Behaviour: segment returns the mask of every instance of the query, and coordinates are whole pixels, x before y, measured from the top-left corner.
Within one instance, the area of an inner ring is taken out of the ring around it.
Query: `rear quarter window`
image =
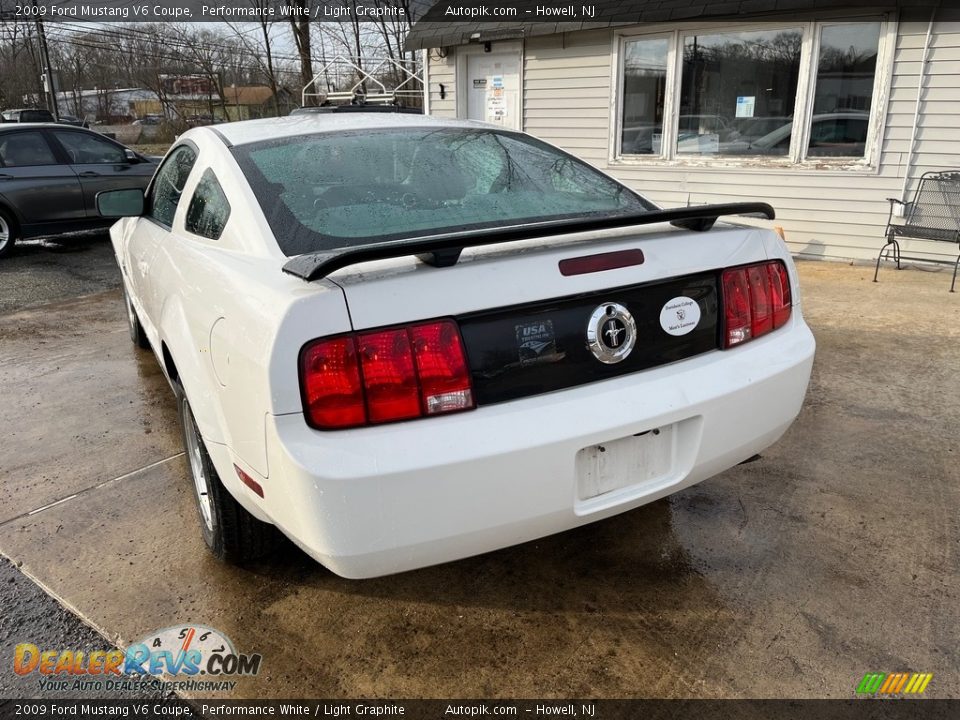
[[[213,171],[208,168],[201,177],[195,190],[188,207],[185,223],[185,230],[200,236],[215,240],[219,239],[230,216],[231,207]]]
[[[23,111],[20,116],[20,121],[25,123],[32,122],[53,122],[54,120],[53,115],[48,111],[31,110],[27,111]]]

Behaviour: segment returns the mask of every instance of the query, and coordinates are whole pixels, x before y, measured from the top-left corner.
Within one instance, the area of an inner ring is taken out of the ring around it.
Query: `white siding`
[[[530,38],[526,41],[524,49],[524,75],[525,131],[551,142],[600,167],[605,167],[607,163],[611,112],[611,64],[612,32],[606,29]]]
[[[429,62],[429,105],[431,114],[444,117],[455,117],[457,110],[455,91],[456,91],[456,53],[451,50],[446,58],[439,58],[437,50],[428,50]],[[441,97],[440,85],[444,85],[444,93],[445,97]]]
[[[614,37],[613,30],[592,30],[529,38],[524,43],[524,129],[571,152],[609,172],[665,207],[746,199],[767,201],[775,207],[779,216],[773,224],[783,227],[792,250],[799,254],[846,258],[874,258],[881,245],[889,206],[884,198],[900,196],[907,165],[929,10],[905,11],[900,17],[886,117],[880,148],[879,172],[872,174],[848,171],[766,167],[736,168],[691,167],[682,165],[610,163],[610,125],[613,121],[611,71]],[[931,170],[960,169],[960,10],[941,9],[934,30],[908,191],[912,192],[918,175]],[[454,116],[455,51],[446,60],[431,61],[431,102],[434,114]],[[950,255],[952,250],[945,243],[908,242],[906,251]],[[438,82],[448,86],[447,102],[438,102]]]

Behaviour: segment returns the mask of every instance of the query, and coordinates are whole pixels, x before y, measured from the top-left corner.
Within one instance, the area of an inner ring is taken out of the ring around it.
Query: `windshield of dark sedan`
[[[500,225],[638,212],[654,209],[646,200],[571,156],[525,135],[492,130],[465,128],[414,128],[410,129],[328,133],[280,138],[231,148],[261,206],[282,251],[288,255],[433,234],[494,227]]]

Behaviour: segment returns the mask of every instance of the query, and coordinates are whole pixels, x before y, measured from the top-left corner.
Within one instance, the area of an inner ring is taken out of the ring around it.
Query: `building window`
[[[660,154],[663,128],[669,42],[667,38],[631,40],[624,44],[624,84],[622,108],[621,147],[626,154]]]
[[[876,72],[880,33],[880,22],[869,22],[826,26],[821,31],[810,138],[806,154],[811,157],[863,157],[865,153]]]
[[[754,162],[802,163],[809,159],[821,166],[832,158],[841,164],[869,160],[879,129],[873,100],[881,67],[885,23],[877,18],[856,21],[802,22],[758,29],[677,30],[670,34],[625,36],[620,47],[621,89],[617,156],[625,159],[690,160],[743,164]]]
[[[676,150],[677,154],[726,155],[760,154],[771,155],[787,155],[789,151],[789,132],[787,141],[755,147],[753,141],[768,135],[770,130],[792,126],[797,93],[803,32],[799,28],[744,32],[730,32],[687,36],[684,40]]]

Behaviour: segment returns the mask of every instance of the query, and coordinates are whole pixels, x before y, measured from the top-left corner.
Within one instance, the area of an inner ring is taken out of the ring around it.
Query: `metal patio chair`
[[[878,255],[874,279],[877,283],[880,262],[885,257],[890,260],[890,252],[900,270],[902,260],[912,260],[947,265],[953,265],[954,269],[950,292],[955,292],[957,272],[960,267],[960,253],[955,261],[948,259],[933,259],[926,257],[905,256],[901,254],[898,238],[909,238],[954,243],[960,248],[960,171],[925,172],[920,179],[912,201],[907,203],[895,198],[888,198],[890,209],[886,231],[887,241]],[[893,211],[896,204],[905,206],[903,224],[893,224]]]

